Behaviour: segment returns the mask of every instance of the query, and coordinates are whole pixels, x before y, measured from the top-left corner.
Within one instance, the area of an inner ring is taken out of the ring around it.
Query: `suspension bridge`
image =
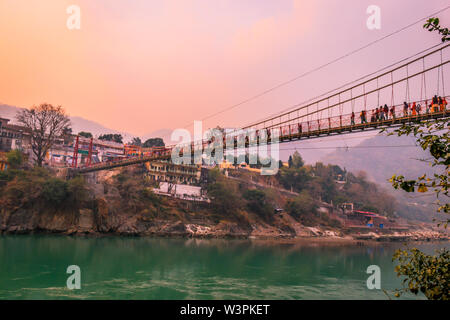
[[[221,145],[225,150],[243,148],[239,143],[240,139],[244,138],[244,148],[257,147],[264,144],[269,145],[273,143],[285,143],[323,137],[401,126],[405,124],[449,118],[450,112],[446,104],[449,98],[445,92],[445,68],[450,61],[448,43],[404,63],[395,66],[328,94],[309,103],[296,106],[290,110],[279,113],[236,130],[236,134],[232,141],[224,139]],[[74,160],[70,169],[71,175],[92,172],[160,160],[170,160],[174,150],[179,151],[175,146],[159,147],[150,148],[138,155],[116,160],[97,163],[92,163],[91,159],[92,151],[92,142],[89,148],[89,158],[85,165],[77,165],[78,142],[74,149]],[[201,145],[201,153],[212,145],[210,140],[195,141],[196,146]],[[246,136],[240,137],[240,132],[250,131],[254,133],[254,138]],[[194,141],[190,149],[192,158],[195,151]],[[273,139],[276,131],[278,139]],[[266,139],[258,139],[262,134]]]

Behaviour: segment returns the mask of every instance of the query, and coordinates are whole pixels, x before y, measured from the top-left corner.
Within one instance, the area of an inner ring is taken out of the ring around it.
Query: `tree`
[[[448,131],[450,124],[449,119],[437,119],[437,120],[426,122],[421,122],[413,124],[405,124],[400,128],[389,134],[390,135],[397,134],[398,136],[407,135],[413,135],[416,139],[417,143],[421,146],[423,150],[427,150],[432,157],[431,166],[443,169],[442,173],[431,176],[424,174],[416,179],[407,180],[403,175],[393,175],[390,181],[395,189],[402,189],[407,192],[412,192],[427,193],[430,189],[437,195],[437,202],[439,205],[438,212],[450,213],[450,203],[440,203],[439,196],[442,196],[448,200],[450,157],[450,139]],[[445,226],[448,224],[449,220],[447,219]]]
[[[278,175],[280,183],[287,189],[292,189],[296,191],[300,191],[305,188],[306,184],[311,180],[311,176],[308,173],[305,167],[297,168],[293,166],[291,167],[283,167],[278,171]]]
[[[291,167],[295,168],[299,168],[304,166],[304,161],[301,156],[296,150],[295,153],[291,156],[289,158],[289,165],[290,169]]]
[[[399,297],[401,293],[409,291],[415,294],[422,292],[428,299],[437,300],[448,300],[450,292],[450,284],[448,280],[450,277],[450,251],[443,249],[437,251],[435,256],[430,256],[413,247],[410,252],[398,250],[394,255],[394,259],[399,260],[400,264],[396,266],[396,272],[400,275],[405,276],[403,283],[408,286],[400,290],[396,290],[396,296]]]
[[[88,132],[86,132],[82,131],[78,133],[78,135],[86,138],[91,138],[93,137],[92,133]]]
[[[121,134],[103,134],[98,137],[99,140],[110,141],[118,143],[123,143],[123,138]]]
[[[69,144],[72,140],[73,142],[72,133],[72,128],[68,126],[67,126],[63,129],[62,136],[64,140],[64,144]]]
[[[134,137],[130,142],[131,145],[138,146],[142,146],[142,142],[140,138],[138,137]]]
[[[416,179],[408,180],[402,175],[394,175],[390,180],[394,189],[402,189],[407,192],[428,192],[430,188],[436,195],[439,206],[438,212],[450,213],[450,205],[448,201],[450,158],[449,136],[448,131],[450,124],[449,119],[438,119],[433,121],[412,123],[405,124],[390,134],[405,135],[413,135],[419,145],[431,155],[431,165],[442,169],[442,173],[433,175],[429,177],[425,174]],[[450,287],[450,251],[444,248],[432,255],[426,254],[414,248],[409,250],[397,250],[392,259],[400,264],[396,266],[397,275],[405,277],[403,283],[408,283],[408,286],[396,291],[395,295],[399,297],[403,292],[410,292],[414,294],[421,292],[429,299],[449,300]],[[423,27],[431,31],[437,31],[443,35],[442,42],[450,41],[448,29],[440,27],[438,18],[430,18]],[[448,200],[445,204],[440,202],[439,196]],[[448,226],[449,218],[444,223],[444,229]]]
[[[34,106],[29,109],[25,109],[18,112],[17,117],[17,121],[28,129],[31,133],[31,141],[32,151],[36,159],[35,161],[37,166],[42,166],[43,161],[47,152],[51,149],[57,138],[62,136],[70,124],[70,121],[62,106],[55,107],[50,104],[45,103],[38,106]]]
[[[220,172],[217,168],[209,171],[209,175],[208,180],[209,181],[207,189],[209,197],[212,199],[212,204],[213,210],[217,213],[225,215],[232,215],[236,216],[236,212],[242,207],[242,203],[238,187],[234,181],[226,179]]]
[[[439,18],[429,18],[424,26],[425,30],[426,29],[430,32],[436,31],[443,36],[441,40],[442,40],[442,42],[450,41],[449,30],[448,28],[444,28],[439,25]]]
[[[163,139],[159,138],[149,138],[151,139],[147,139],[142,146],[146,148],[155,147],[164,147],[165,145]]]

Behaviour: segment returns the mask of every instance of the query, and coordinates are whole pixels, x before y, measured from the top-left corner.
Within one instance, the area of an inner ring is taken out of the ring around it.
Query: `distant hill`
[[[308,139],[304,139],[280,145],[280,159],[286,162],[291,154],[298,150],[306,164],[314,164],[317,162],[324,162],[323,159],[325,159],[337,148],[353,147],[368,139],[367,132],[362,132],[360,133],[355,133],[351,135],[340,135]]]
[[[431,174],[436,171],[426,161],[420,161],[426,159],[430,156],[417,145],[414,137],[406,136],[399,137],[397,136],[377,135],[361,142],[352,148],[346,149],[339,149],[323,157],[321,161],[325,163],[336,164],[352,172],[365,171],[372,180],[379,183],[384,184],[395,174],[402,174],[408,178],[416,178],[425,173]]]

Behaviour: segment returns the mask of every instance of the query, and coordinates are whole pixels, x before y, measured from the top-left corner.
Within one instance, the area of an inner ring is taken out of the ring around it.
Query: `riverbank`
[[[222,222],[217,224],[204,225],[189,223],[185,224],[180,221],[153,221],[149,223],[139,219],[134,219],[132,224],[128,219],[121,224],[119,218],[117,228],[109,228],[103,223],[98,224],[98,218],[85,211],[79,217],[70,223],[65,216],[56,216],[44,218],[46,215],[41,214],[37,217],[30,217],[26,214],[23,218],[28,217],[27,221],[21,220],[9,220],[9,224],[0,224],[0,235],[56,235],[78,237],[132,237],[202,239],[248,239],[256,241],[276,241],[282,243],[312,243],[316,245],[355,245],[385,242],[418,242],[449,241],[450,237],[446,233],[429,230],[418,230],[399,233],[386,230],[381,234],[374,232],[364,234],[358,233],[350,233],[346,230],[342,230],[317,227],[307,227],[297,224],[288,232],[272,226],[253,224],[250,229],[241,228],[238,224]]]

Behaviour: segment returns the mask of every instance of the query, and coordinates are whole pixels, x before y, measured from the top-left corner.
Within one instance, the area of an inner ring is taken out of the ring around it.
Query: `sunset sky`
[[[79,116],[99,122],[107,127],[142,135],[159,129],[184,127],[331,60],[447,6],[449,0],[379,0],[375,1],[353,0],[318,0],[311,1],[289,0],[236,0],[160,1],[146,0],[0,0],[0,103],[23,107],[46,102],[64,106],[71,116]],[[333,65],[232,110],[208,119],[203,126],[241,126],[271,114],[431,46],[441,41],[439,35],[425,32],[420,24]],[[381,7],[381,30],[368,30],[366,9],[371,3]],[[68,30],[66,8],[73,3],[81,8],[81,30]],[[443,25],[450,26],[450,9],[439,15]]]

